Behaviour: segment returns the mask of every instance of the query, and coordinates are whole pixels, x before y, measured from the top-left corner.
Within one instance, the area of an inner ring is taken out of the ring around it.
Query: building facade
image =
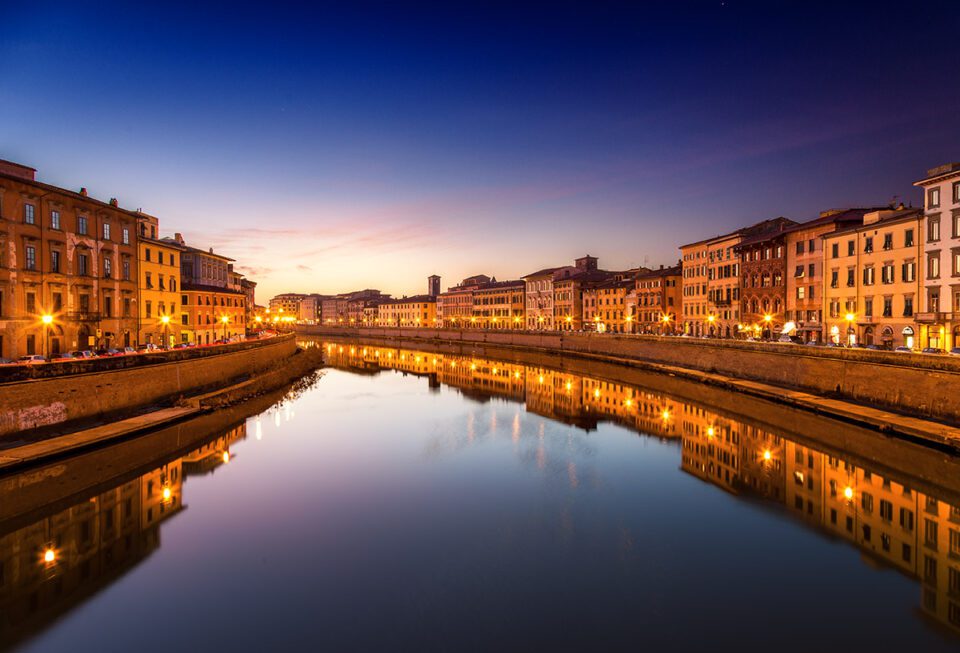
[[[634,290],[626,297],[626,310],[632,317],[634,332],[644,334],[670,335],[678,332],[682,325],[678,314],[682,307],[682,266],[678,265],[651,271],[637,275]]]
[[[682,276],[682,330],[684,334],[695,337],[707,334],[708,298],[708,239],[685,245],[680,248],[681,254]]]
[[[171,347],[181,341],[182,318],[180,309],[181,263],[180,258],[183,248],[175,242],[159,239],[158,218],[142,214],[138,221],[138,244],[139,308],[138,343]]]
[[[133,346],[137,339],[137,286],[136,213],[119,208],[117,201],[103,202],[88,197],[84,188],[78,193],[35,181],[35,169],[2,160],[0,164],[0,272],[0,357],[13,358],[29,354],[49,354],[76,349]]]
[[[780,335],[786,322],[786,276],[787,272],[786,241],[786,231],[798,223],[781,217],[760,223],[740,232],[742,238],[735,248],[740,257],[740,322],[743,326],[741,331],[756,337],[774,338]]]
[[[915,316],[917,302],[921,299],[923,247],[922,234],[923,210],[901,208],[869,212],[864,215],[863,223],[823,235],[824,264],[827,281],[824,290],[826,337],[835,343],[877,345],[889,348],[901,346],[917,347]]]
[[[382,327],[427,327],[435,325],[437,299],[429,295],[416,296],[382,300],[378,306],[378,325]]]
[[[921,310],[916,317],[920,332],[920,346],[948,350],[957,346],[960,341],[960,163],[953,163],[928,170],[927,176],[914,184],[924,190],[925,226],[923,230],[924,256],[922,264],[925,278],[921,298]]]
[[[499,281],[493,280],[473,291],[473,305],[472,320],[476,327],[488,329],[522,329],[525,323],[524,314],[524,295],[525,285],[522,280]]]
[[[463,279],[460,284],[449,288],[446,292],[440,293],[437,298],[437,318],[440,324],[445,327],[468,328],[476,323],[476,318],[474,314],[474,292],[492,281],[490,276],[480,274]]]

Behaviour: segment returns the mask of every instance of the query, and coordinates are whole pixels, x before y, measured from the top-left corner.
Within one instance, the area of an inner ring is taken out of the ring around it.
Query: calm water
[[[945,458],[926,452],[898,456],[901,468],[881,473],[845,454],[797,441],[770,427],[658,391],[542,367],[470,357],[335,343],[328,348],[329,369],[315,387],[227,430],[194,451],[115,486],[44,510],[31,523],[0,524],[0,642],[32,651],[309,650],[468,650],[552,648],[670,650],[958,650],[960,614],[960,513],[950,501],[954,479],[933,479],[924,461]],[[828,436],[837,426],[823,420],[816,435]],[[925,477],[922,488],[905,479]]]

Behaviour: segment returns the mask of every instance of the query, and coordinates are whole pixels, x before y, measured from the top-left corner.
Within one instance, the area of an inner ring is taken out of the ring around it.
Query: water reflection
[[[431,389],[446,385],[473,401],[484,403],[496,398],[524,404],[529,412],[590,431],[602,421],[615,423],[645,435],[679,443],[680,470],[737,496],[780,507],[796,519],[826,535],[859,548],[868,563],[895,569],[919,581],[921,613],[955,635],[960,635],[960,506],[950,489],[937,490],[935,477],[921,490],[903,479],[930,475],[928,469],[911,469],[911,460],[891,460],[890,465],[900,464],[899,472],[886,470],[884,474],[861,463],[858,457],[817,447],[743,418],[690,401],[681,400],[650,389],[543,367],[475,356],[325,342],[327,365],[358,374],[376,374],[387,369],[424,378]],[[565,470],[572,488],[582,482],[572,461]],[[519,415],[515,415],[510,434],[516,443],[520,432]],[[542,469],[547,463],[542,445],[536,452],[536,465]],[[474,439],[472,413],[467,426],[468,441]],[[876,447],[884,446],[879,435],[871,435]]]
[[[46,626],[145,560],[160,547],[161,525],[187,508],[184,504],[184,486],[188,476],[209,474],[230,461],[232,444],[246,437],[246,424],[241,424],[210,440],[195,450],[165,463],[140,476],[54,511],[23,527],[8,531],[0,523],[0,646],[10,646]]]

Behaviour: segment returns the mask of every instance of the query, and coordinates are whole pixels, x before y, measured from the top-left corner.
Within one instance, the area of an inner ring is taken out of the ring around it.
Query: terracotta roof
[[[562,268],[558,267],[553,267],[551,268],[546,268],[530,274],[524,275],[521,277],[524,279],[537,276],[543,276],[552,273]]]
[[[425,295],[419,295],[407,297],[388,299],[382,300],[381,305],[390,304],[417,303],[436,303],[436,297]]]
[[[635,277],[636,279],[657,278],[665,276],[678,276],[682,274],[682,266],[680,265],[673,266],[655,270],[639,274]]]

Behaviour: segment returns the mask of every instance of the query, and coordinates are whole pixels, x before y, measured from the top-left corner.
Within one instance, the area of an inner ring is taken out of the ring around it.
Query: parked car
[[[817,347],[822,345],[820,342],[816,340],[810,340],[805,343],[805,346]]]
[[[960,356],[960,347],[953,347],[948,353],[955,356]]]
[[[880,351],[884,350],[884,347],[880,345],[874,344],[870,344],[865,346],[865,349],[876,351]]]
[[[114,348],[110,348],[108,349],[101,349],[96,351],[96,356],[101,357],[110,357],[122,355],[122,352]]]
[[[33,355],[20,356],[17,360],[18,364],[24,364],[29,365],[45,363],[47,362],[44,356],[35,354]]]
[[[943,349],[931,347],[926,348],[922,349],[921,353],[926,354],[931,354],[936,355],[945,353]]]
[[[93,351],[89,350],[79,350],[70,352],[73,357],[79,359],[92,359],[97,357]]]
[[[151,343],[143,344],[139,349],[139,353],[149,353],[159,351],[159,349],[156,345]]]
[[[133,355],[138,353],[136,349],[128,346],[123,348],[122,353],[124,355]]]
[[[75,359],[76,357],[72,354],[68,352],[60,352],[62,353],[53,354],[51,357],[51,361],[66,361]]]
[[[11,359],[4,358],[0,358],[0,366],[11,365],[13,365],[17,363]]]
[[[834,342],[830,342],[825,346],[833,348],[846,348],[846,345],[843,343]]]
[[[911,348],[904,346],[899,346],[894,349],[894,353],[905,353],[909,354],[914,352]]]

